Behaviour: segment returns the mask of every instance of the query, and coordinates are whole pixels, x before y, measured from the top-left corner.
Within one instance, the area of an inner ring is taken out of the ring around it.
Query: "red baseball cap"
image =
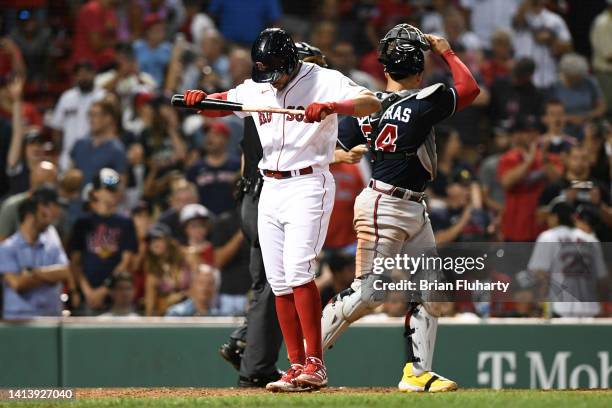
[[[206,125],[207,130],[210,132],[220,133],[224,135],[225,137],[229,137],[231,132],[229,127],[226,123],[217,121],[216,122],[212,122]]]

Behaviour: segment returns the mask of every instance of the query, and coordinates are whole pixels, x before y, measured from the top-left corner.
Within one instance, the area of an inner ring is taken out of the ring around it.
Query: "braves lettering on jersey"
[[[377,97],[383,102],[383,111],[376,115],[359,119],[350,117],[345,118],[340,122],[338,134],[338,144],[347,151],[360,144],[367,143],[374,155],[378,152],[387,153],[406,153],[406,158],[389,160],[385,158],[373,161],[372,178],[394,186],[409,189],[413,191],[424,191],[427,182],[435,177],[435,147],[433,140],[433,126],[453,114],[456,108],[456,92],[454,88],[447,88],[441,84],[436,84],[427,88],[398,93],[399,99],[385,108],[385,99],[393,95],[389,93],[377,93]],[[433,141],[428,147],[426,142],[429,137]]]
[[[332,160],[337,137],[338,125],[337,114],[331,115],[319,123],[305,123],[303,115],[286,115],[267,113],[257,113],[235,112],[239,117],[253,116],[263,148],[263,157],[259,165],[261,169],[284,171],[295,170],[311,166],[315,168],[325,168]],[[279,91],[270,84],[256,83],[250,79],[228,92],[227,100],[236,102],[274,107],[302,109],[314,102],[332,102],[354,98],[367,89],[358,85],[337,71],[326,69],[314,64],[303,62],[295,78],[283,89]]]

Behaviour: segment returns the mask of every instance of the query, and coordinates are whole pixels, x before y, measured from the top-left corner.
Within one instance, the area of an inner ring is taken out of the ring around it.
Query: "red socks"
[[[322,360],[322,328],[321,324],[322,310],[320,295],[314,280],[304,285],[293,288],[295,307],[299,316],[302,329],[305,336],[307,348],[306,355],[310,357],[316,357]]]
[[[304,285],[293,288],[293,293],[275,297],[277,315],[291,364],[304,364],[306,355],[322,359],[322,343],[321,320],[322,311],[319,291],[314,280]],[[303,339],[306,338],[307,350],[305,354]]]
[[[276,312],[291,364],[304,364],[305,360],[305,354],[302,330],[300,324],[300,320],[294,302],[294,293],[275,297]]]

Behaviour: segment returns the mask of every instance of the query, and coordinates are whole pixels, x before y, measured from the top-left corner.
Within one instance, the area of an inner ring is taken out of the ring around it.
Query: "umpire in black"
[[[278,380],[281,374],[276,366],[279,351],[282,344],[282,336],[276,314],[274,296],[266,278],[262,256],[258,238],[257,221],[259,196],[264,178],[258,173],[258,164],[263,155],[261,143],[252,117],[247,117],[244,123],[244,136],[241,142],[243,154],[243,175],[239,185],[239,199],[241,203],[242,230],[251,246],[250,271],[252,279],[252,297],[244,324],[232,333],[227,343],[221,346],[219,352],[239,373],[239,387],[264,387],[267,383]],[[325,58],[319,49],[303,42],[296,45],[300,59],[327,67]]]

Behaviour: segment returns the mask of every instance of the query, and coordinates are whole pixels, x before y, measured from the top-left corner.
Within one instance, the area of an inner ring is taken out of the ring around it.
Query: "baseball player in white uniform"
[[[600,313],[600,304],[596,301],[599,295],[598,287],[606,287],[605,283],[608,273],[605,263],[600,243],[595,236],[575,227],[574,222],[574,209],[570,204],[559,199],[555,199],[551,204],[548,219],[549,229],[541,233],[538,237],[528,264],[528,268],[540,280],[544,291],[543,295],[549,298],[552,303],[552,314],[557,317],[594,317]]]
[[[374,95],[339,72],[298,60],[298,52],[290,36],[283,29],[265,29],[257,38],[252,49],[253,70],[251,79],[229,91],[208,96],[217,99],[274,107],[305,109],[305,115],[286,115],[267,113],[252,113],[263,148],[263,157],[259,165],[264,181],[259,204],[258,231],[267,278],[275,295],[277,314],[287,349],[291,366],[280,380],[268,384],[266,388],[272,391],[299,391],[327,386],[327,372],[322,360],[321,301],[314,279],[315,269],[313,262],[320,251],[326,236],[335,193],[334,179],[328,169],[329,163],[333,161],[338,129],[337,115],[366,116],[380,109],[380,103]],[[203,91],[186,91],[184,97],[187,105],[192,105],[207,97]],[[204,111],[205,116],[223,116],[223,111]],[[241,118],[249,113],[235,112]]]

